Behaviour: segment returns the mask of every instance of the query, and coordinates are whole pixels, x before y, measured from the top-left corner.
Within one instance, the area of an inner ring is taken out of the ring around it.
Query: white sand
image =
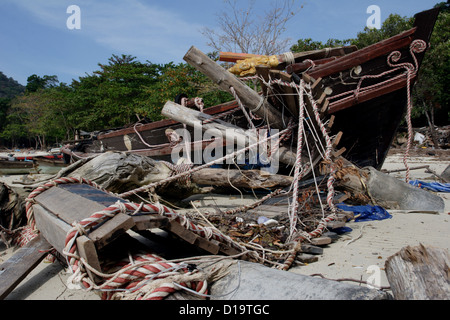
[[[315,274],[322,274],[325,278],[336,279],[348,278],[365,281],[373,279],[382,286],[389,286],[384,271],[384,265],[387,258],[406,246],[415,246],[421,244],[450,249],[450,225],[449,221],[450,201],[450,193],[438,193],[444,200],[446,205],[445,212],[438,214],[420,213],[390,212],[394,218],[380,221],[362,222],[351,222],[346,224],[353,230],[344,235],[337,241],[325,247],[323,255],[319,256],[319,261],[303,266],[294,267],[289,271],[308,275]],[[6,298],[21,300],[99,300],[99,296],[95,293],[68,289],[65,285],[68,275],[58,263],[50,264],[42,263]],[[425,157],[413,157],[408,161],[411,167],[423,165],[429,165],[431,169],[440,174],[449,164],[448,158],[444,161],[435,156]],[[404,168],[401,155],[390,155],[383,168],[388,170]],[[429,181],[435,180],[432,175],[422,169],[411,171],[411,179],[419,179]],[[222,197],[215,198],[216,203],[230,205],[234,203],[238,205],[240,201],[239,197]],[[6,249],[0,242],[0,263],[8,259],[13,253],[13,249]],[[403,179],[405,172],[391,174]],[[248,197],[246,203],[253,202]],[[198,200],[198,206],[203,203]],[[357,239],[350,243],[350,239]]]

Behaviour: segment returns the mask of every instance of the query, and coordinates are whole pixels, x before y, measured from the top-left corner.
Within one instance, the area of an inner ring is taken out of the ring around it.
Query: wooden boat
[[[323,87],[331,91],[327,98],[329,102],[327,114],[336,116],[331,134],[343,132],[339,146],[346,148],[345,158],[360,166],[370,166],[380,169],[386,157],[403,116],[410,106],[408,101],[409,93],[415,81],[426,50],[439,12],[437,8],[416,14],[413,28],[393,37],[349,54],[327,63],[316,66],[305,73],[316,79],[321,78]],[[358,75],[353,74],[358,71]]]
[[[237,93],[245,107],[262,112],[273,126],[281,129],[287,124],[289,119],[297,119],[298,115],[299,100],[292,86],[281,85],[281,82],[299,84],[301,79],[308,81],[317,93],[316,98],[320,105],[323,119],[332,123],[330,135],[338,137],[340,152],[344,158],[359,166],[371,166],[379,170],[385,159],[403,116],[410,108],[410,91],[415,81],[432,33],[439,9],[435,8],[416,14],[413,28],[393,37],[359,50],[353,46],[341,48],[328,49],[291,55],[279,55],[277,64],[256,67],[255,71],[259,79],[280,81],[271,85],[271,96],[261,102],[256,92],[247,88],[244,83],[222,68],[205,69],[209,62],[204,60],[197,65],[193,58],[194,50],[190,50],[184,58],[189,63],[207,75],[223,89],[233,93]],[[131,152],[166,160],[169,158],[174,145],[168,139],[166,129],[175,129],[183,127],[182,121],[166,120],[149,123],[140,123],[130,127],[101,133],[93,139],[79,141],[73,146],[62,151],[68,156],[83,157],[110,150]],[[234,125],[248,129],[248,124],[237,100],[205,109],[204,114],[216,115],[235,110]],[[243,58],[255,59],[255,55],[221,53],[221,60],[238,62]],[[267,91],[267,82],[261,80],[262,95]],[[295,145],[296,141],[292,140],[285,145]],[[236,92],[229,91],[232,86],[236,86]],[[196,143],[209,143],[203,140]],[[196,56],[197,61],[204,59]],[[229,117],[224,121],[231,121]]]
[[[14,161],[10,160],[0,159],[0,175],[26,174],[30,173],[35,167],[33,161]]]
[[[119,129],[100,132],[93,139],[77,140],[74,144],[61,148],[67,163],[71,158],[78,159],[95,155],[107,151],[120,151],[134,153],[162,160],[170,160],[170,156],[173,149],[177,143],[169,140],[166,131],[171,130],[184,129],[183,124],[170,119],[163,120],[147,123],[138,123],[128,127]],[[207,108],[204,111],[205,114],[214,115],[222,114],[228,112],[233,114],[236,120],[233,122],[240,124],[243,116],[241,111],[237,110],[238,106],[236,101],[232,101]],[[192,141],[191,146],[198,142],[204,146],[211,141]],[[186,126],[186,130],[193,136],[193,129]]]

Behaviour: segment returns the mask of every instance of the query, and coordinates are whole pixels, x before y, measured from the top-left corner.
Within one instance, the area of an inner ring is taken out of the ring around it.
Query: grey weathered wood
[[[81,236],[76,239],[78,253],[80,257],[84,259],[89,266],[100,272],[102,271],[97,252],[93,241],[86,236]],[[87,267],[86,271],[91,280],[96,283],[100,283],[102,279],[89,269]]]
[[[33,204],[33,212],[35,219],[37,228],[40,232],[55,249],[61,254],[65,246],[65,241],[67,234],[71,228],[71,225],[52,214],[47,210],[38,204]]]
[[[107,220],[101,227],[91,231],[88,235],[91,240],[94,241],[97,249],[100,249],[117,238],[119,236],[135,226],[134,219],[130,216],[122,213],[118,213],[113,217]]]
[[[168,224],[169,218],[165,217],[155,214],[156,215],[140,215],[132,216],[135,225],[133,229],[138,231],[152,229],[164,227]]]
[[[316,245],[318,246],[330,244],[332,241],[332,239],[328,237],[324,236],[320,237],[311,239],[311,243],[312,245]]]
[[[16,251],[17,252],[0,266],[0,300],[4,299],[42,260],[48,255],[48,251],[52,246],[47,242],[45,238],[40,235],[38,235],[26,245]]]
[[[221,137],[231,143],[235,143],[239,148],[244,148],[257,142],[257,133],[250,130],[245,130],[241,128],[220,120],[214,120],[214,122],[207,123],[203,123],[204,120],[207,120],[213,117],[195,110],[184,107],[169,100],[162,109],[161,114],[172,119],[203,131],[208,130],[209,133],[217,137]],[[279,150],[279,161],[292,166],[295,162],[296,156],[294,152],[280,145]]]
[[[191,176],[192,181],[198,184],[221,186],[230,186],[247,188],[256,189],[261,188],[284,187],[290,186],[293,181],[293,177],[268,173],[260,170],[249,170],[241,171],[236,169],[232,170],[211,168],[206,168],[193,173]]]
[[[273,128],[284,129],[290,120],[286,117],[283,117],[282,114],[266,101],[257,93],[238,79],[231,73],[219,65],[198,49],[192,45],[184,57],[185,61],[208,77],[224,91],[231,93],[230,87],[233,87],[243,104],[257,115],[267,120]],[[258,108],[261,102],[262,106]]]
[[[387,259],[385,265],[386,275],[392,290],[395,299],[400,300],[450,300],[450,281],[449,277],[450,271],[450,255],[448,250],[419,244],[421,245],[413,247],[408,246],[403,248],[397,253]]]

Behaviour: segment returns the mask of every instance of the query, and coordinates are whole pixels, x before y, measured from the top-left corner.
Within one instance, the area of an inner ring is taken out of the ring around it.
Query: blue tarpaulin
[[[450,192],[450,183],[429,182],[426,182],[418,180],[412,180],[414,181],[409,181],[410,184],[417,187],[428,190],[436,192]]]
[[[353,212],[355,216],[359,216],[355,220],[355,222],[365,221],[378,220],[382,220],[392,218],[392,216],[383,208],[379,206],[363,205],[365,206],[352,206],[341,204],[337,204],[337,207],[342,210],[347,211]]]

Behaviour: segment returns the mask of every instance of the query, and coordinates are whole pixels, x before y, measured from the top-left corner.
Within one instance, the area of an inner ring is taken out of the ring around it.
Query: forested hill
[[[12,98],[25,91],[25,87],[12,78],[8,78],[4,73],[0,71],[0,98]]]

